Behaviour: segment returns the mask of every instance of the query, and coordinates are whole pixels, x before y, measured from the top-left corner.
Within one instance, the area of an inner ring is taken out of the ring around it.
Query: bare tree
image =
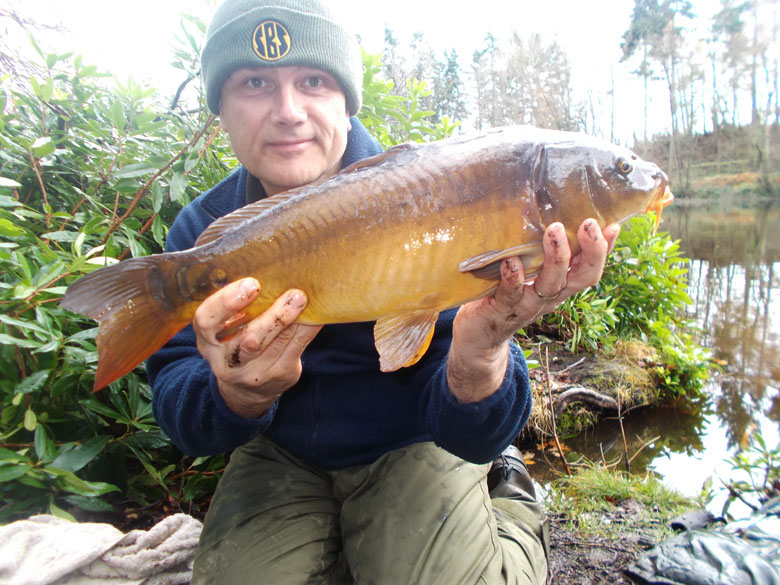
[[[683,29],[678,23],[679,18],[692,19],[693,15],[691,4],[688,0],[636,0],[630,25],[622,39],[623,60],[628,60],[641,47],[644,55],[658,64],[662,71],[667,85],[671,120],[671,131],[669,143],[669,167],[674,169],[678,177],[682,178],[682,162],[678,152],[679,112],[679,90],[681,74],[680,54],[685,42]]]

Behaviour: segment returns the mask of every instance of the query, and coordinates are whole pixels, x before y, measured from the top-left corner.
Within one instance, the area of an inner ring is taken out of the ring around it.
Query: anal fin
[[[389,372],[413,365],[424,355],[430,345],[439,311],[435,309],[420,309],[414,311],[391,315],[380,318],[376,323],[374,328],[375,344],[380,357],[380,369],[384,372]]]

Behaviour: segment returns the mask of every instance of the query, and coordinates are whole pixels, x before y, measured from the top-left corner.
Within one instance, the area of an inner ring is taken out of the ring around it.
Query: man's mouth
[[[292,140],[269,141],[267,144],[271,149],[281,152],[295,153],[306,149],[313,141],[312,139],[296,139]]]

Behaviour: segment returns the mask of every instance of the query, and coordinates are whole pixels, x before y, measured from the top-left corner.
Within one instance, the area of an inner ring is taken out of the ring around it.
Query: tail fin
[[[174,264],[163,255],[158,255],[126,260],[91,273],[71,284],[61,302],[61,306],[69,310],[92,318],[100,323],[97,342],[99,360],[94,386],[95,392],[129,372],[162,346],[191,320],[192,315],[184,315],[185,311],[170,305],[170,300],[161,298],[167,288],[165,280],[166,276],[173,277]]]

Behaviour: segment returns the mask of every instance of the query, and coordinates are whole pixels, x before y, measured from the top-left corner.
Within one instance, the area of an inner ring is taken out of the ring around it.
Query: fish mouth
[[[672,204],[674,200],[674,196],[669,186],[666,185],[663,193],[659,196],[653,198],[647,206],[645,210],[645,213],[653,211],[656,215],[654,234],[657,231],[660,221],[663,209]]]

